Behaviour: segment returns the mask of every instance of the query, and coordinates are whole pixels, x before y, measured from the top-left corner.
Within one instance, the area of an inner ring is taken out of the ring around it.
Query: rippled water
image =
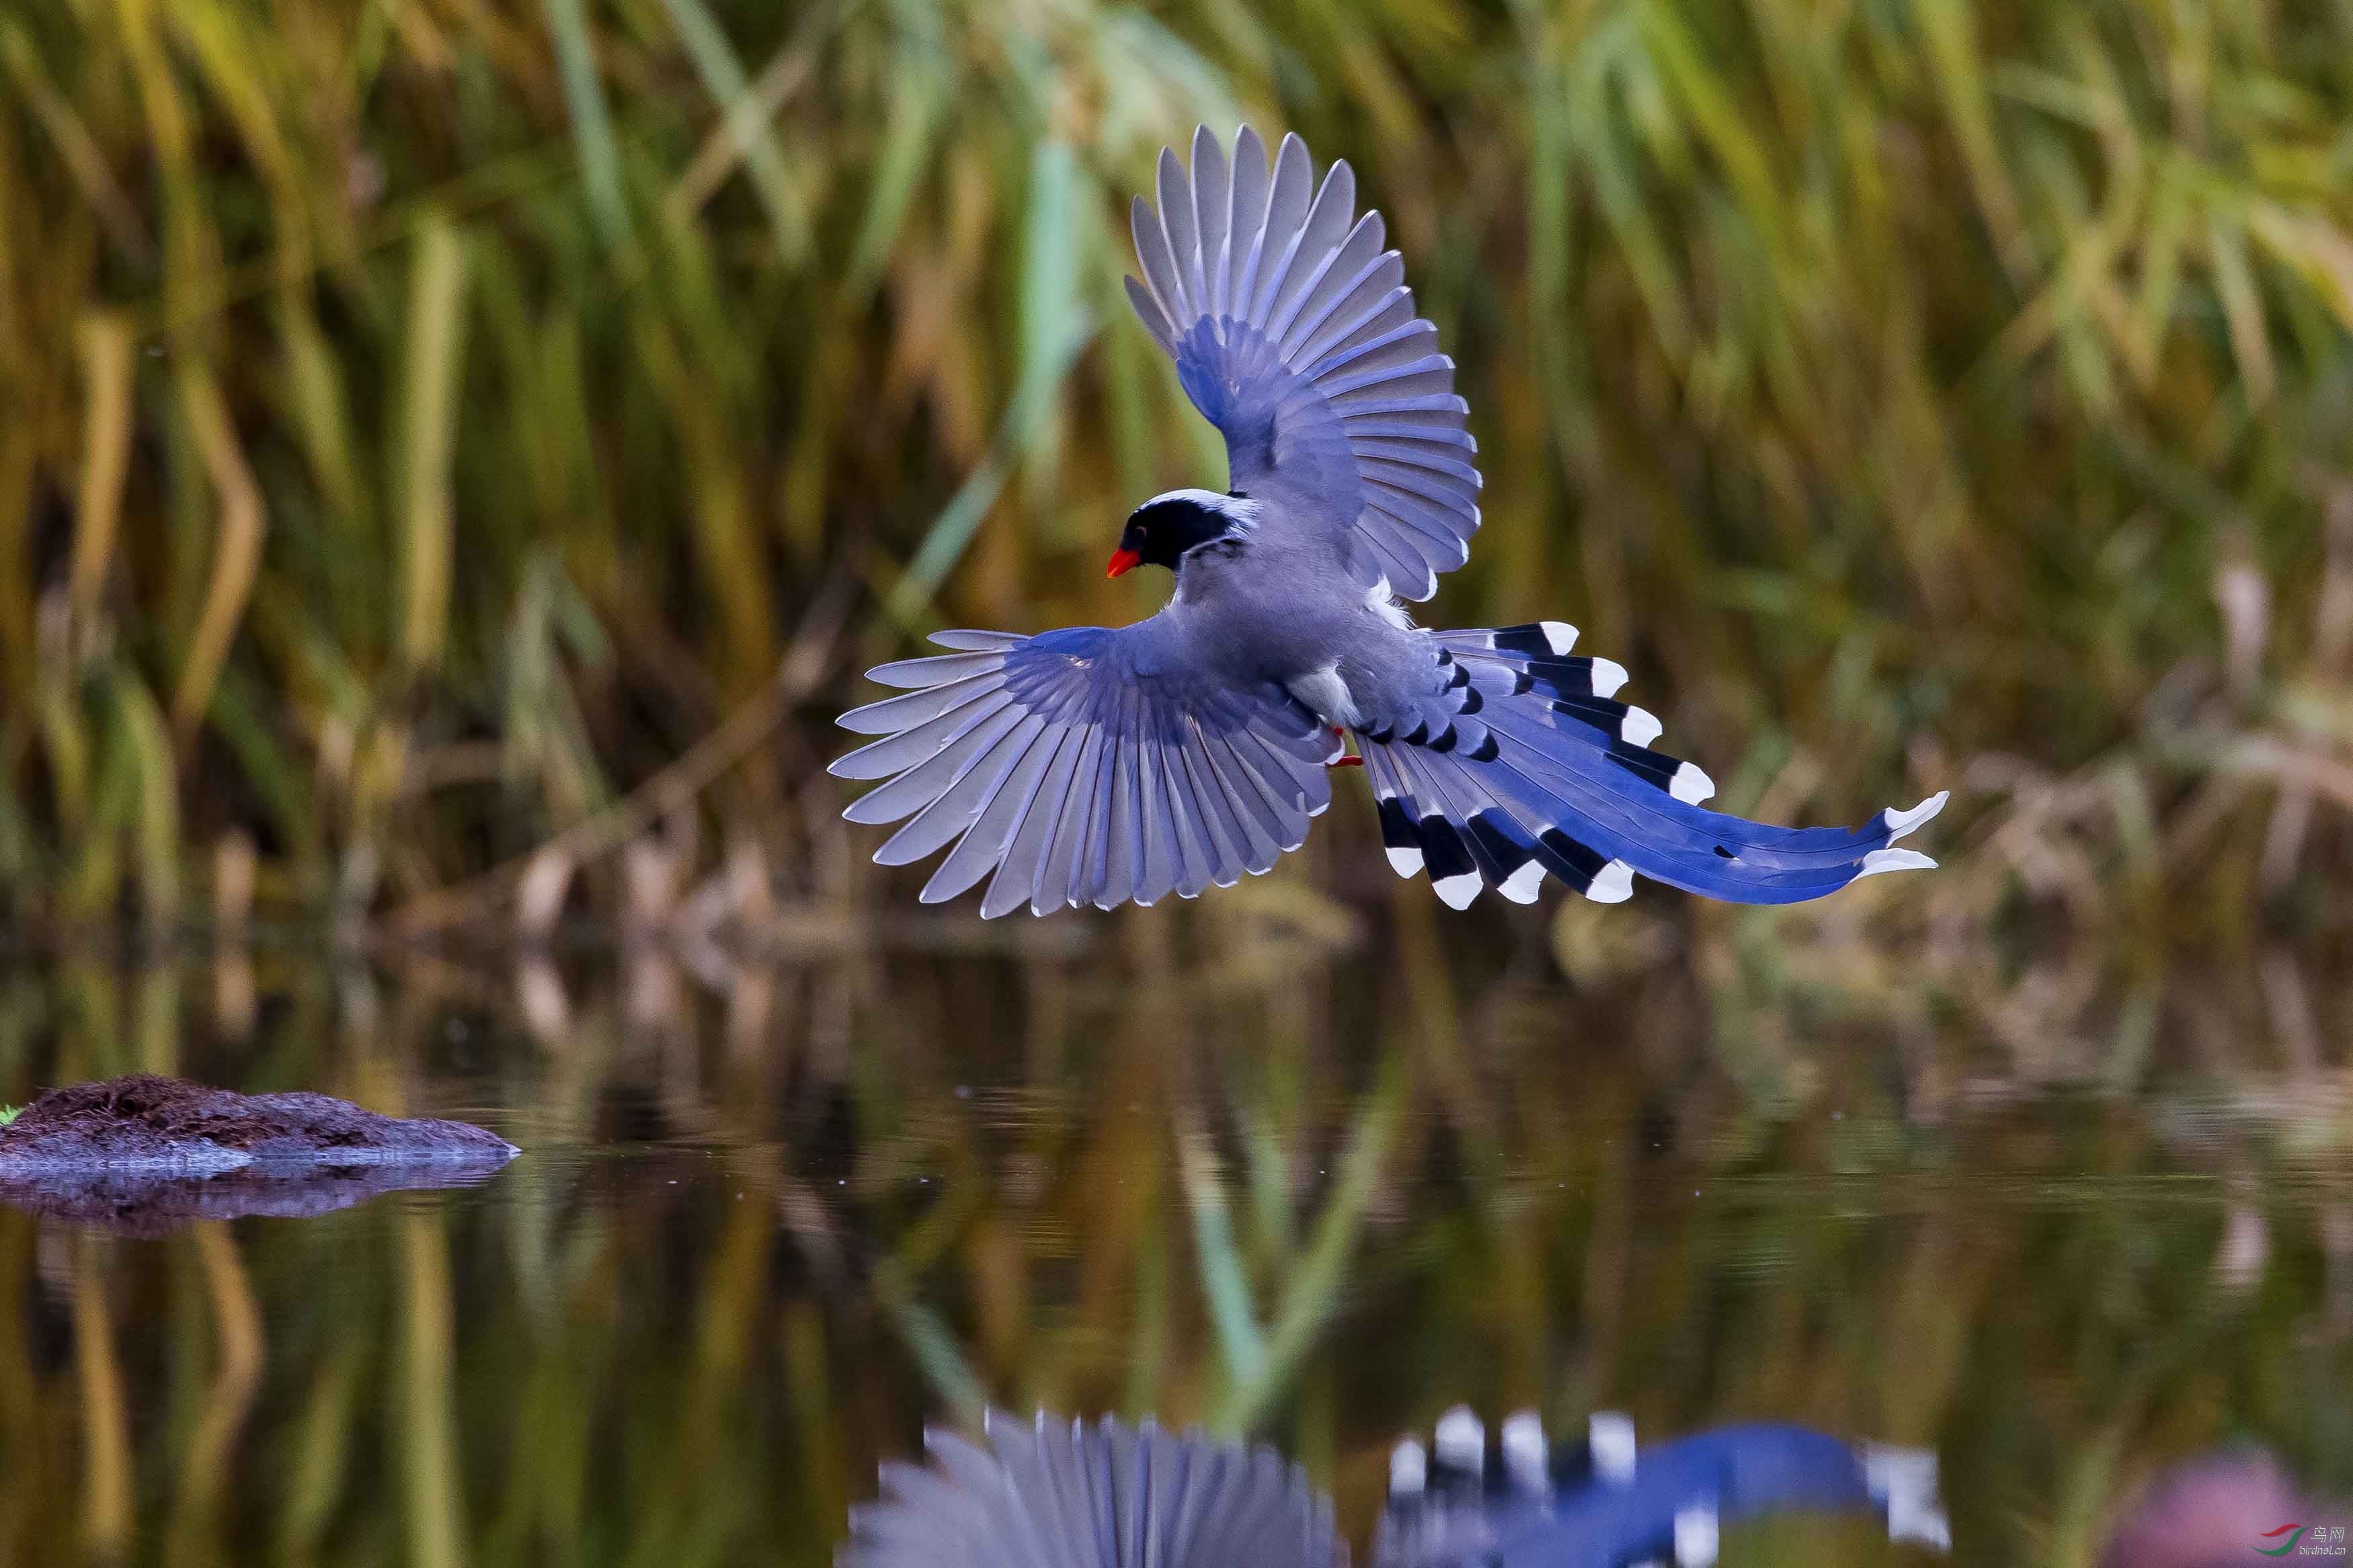
[[[52,969],[0,979],[0,1100],[61,1079],[161,1068],[248,1089],[317,1087],[382,1109],[474,1119],[524,1146],[522,1158],[480,1188],[383,1196],[316,1218],[235,1220],[136,1240],[0,1211],[0,1562],[822,1564],[882,1458],[916,1457],[925,1423],[970,1421],[984,1405],[1158,1415],[1272,1442],[1331,1491],[1361,1558],[1398,1438],[1462,1401],[1495,1418],[1531,1406],[1567,1431],[1601,1408],[1628,1412],[1646,1442],[1757,1417],[1936,1450],[1959,1563],[2088,1563],[2131,1489],[2158,1464],[2234,1441],[2266,1445],[2321,1495],[2353,1495],[2353,1143],[2342,1068],[2159,1047],[2134,1084],[2035,1083],[1968,1026],[1790,1016],[1659,1019],[1663,992],[1586,1001],[1510,957],[1440,969],[1331,957],[1288,974],[1145,947],[1095,953],[851,960],[700,981],[663,961],[371,974],[292,963],[255,973]],[[1932,1562],[1862,1522],[1817,1519],[1727,1531],[1725,1563]]]

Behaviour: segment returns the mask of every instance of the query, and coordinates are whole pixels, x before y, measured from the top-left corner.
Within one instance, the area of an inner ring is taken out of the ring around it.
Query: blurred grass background
[[[1096,566],[1126,509],[1160,487],[1223,478],[1216,447],[1120,300],[1125,204],[1164,140],[1245,118],[1356,163],[1461,367],[1490,487],[1481,545],[1427,615],[1458,625],[1565,615],[1619,658],[1736,810],[1831,822],[1952,785],[1929,929],[1972,941],[2095,925],[2139,952],[2342,935],[2353,735],[2353,7],[2241,0],[1610,0],[1398,3],[846,0],[774,7],[703,0],[68,0],[0,7],[0,902],[16,939],[266,921],[417,930],[681,898],[699,883],[835,902],[866,896],[820,763],[859,666],[944,623],[1031,628],[1142,614],[1166,584],[1104,584]]]

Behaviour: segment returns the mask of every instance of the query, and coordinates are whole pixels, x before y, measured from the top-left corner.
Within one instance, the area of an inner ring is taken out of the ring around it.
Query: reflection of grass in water
[[[765,1023],[739,1036],[733,988],[663,1016],[632,986],[571,973],[565,1028],[537,1045],[478,1030],[470,1041],[532,1125],[684,1142],[575,1165],[551,1146],[481,1202],[390,1206],[132,1247],[95,1241],[69,1258],[75,1341],[62,1360],[41,1227],[0,1210],[0,1560],[81,1522],[93,1541],[170,1539],[191,1560],[350,1562],[404,1549],[418,1561],[821,1563],[881,1458],[912,1458],[921,1422],[985,1399],[1244,1428],[1306,1461],[1358,1534],[1372,1515],[1388,1442],[1464,1398],[1490,1415],[1533,1404],[1567,1429],[1596,1405],[1630,1408],[1646,1436],[1764,1415],[1943,1450],[1959,1528],[1979,1559],[2086,1564],[2108,1500],[2151,1462],[2237,1432],[2276,1444],[2333,1491],[2353,1483],[2339,1412],[2309,1394],[2353,1379],[2347,1328],[2329,1313],[2345,1244],[2339,1186],[2300,1184],[2251,1130],[2110,1100],[1911,1120],[1907,1065],[1883,1028],[1849,1064],[1796,1017],[1746,1050],[1824,1080],[1810,1098],[1746,1100],[1747,1059],[1700,1072],[1697,1039],[1631,1041],[1625,1009],[1414,956],[1334,963],[1261,933],[1219,928],[1201,950],[1154,945],[1124,966],[892,962],[877,985],[864,959],[781,972]],[[240,1058],[310,1080],[414,1074],[483,1003],[438,967],[364,999],[317,973],[279,981]],[[5,1087],[121,1053],[134,1010],[161,1019],[142,1057],[172,1063],[207,971],[164,965],[138,983],[93,965],[36,1011],[0,976]],[[1272,946],[1266,984],[1203,984]]]

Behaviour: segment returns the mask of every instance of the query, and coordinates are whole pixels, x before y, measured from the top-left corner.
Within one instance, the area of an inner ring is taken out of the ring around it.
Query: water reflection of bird
[[[1440,897],[1460,909],[1486,886],[1525,903],[1548,874],[1601,902],[1628,898],[1635,873],[1720,900],[1773,904],[1821,897],[1864,875],[1934,863],[1894,844],[1944,803],[1880,812],[1861,828],[1781,829],[1702,809],[1715,787],[1699,767],[1652,749],[1659,721],[1616,699],[1626,671],[1609,658],[1571,655],[1575,629],[1558,622],[1446,633],[1416,628],[1398,601],[1432,595],[1437,574],[1462,565],[1480,518],[1475,447],[1432,325],[1419,319],[1377,212],[1356,217],[1354,175],[1340,162],[1317,184],[1303,143],[1286,137],[1270,167],[1259,137],[1244,127],[1229,157],[1206,129],[1194,135],[1190,174],[1164,149],[1155,211],[1138,197],[1133,223],[1144,279],[1127,284],[1134,309],[1228,447],[1231,489],[1169,491],[1131,514],[1109,572],[1156,564],[1176,574],[1175,595],[1155,616],[1124,628],[1071,627],[1030,637],[971,630],[934,635],[953,654],[880,666],[871,678],[911,691],[844,715],[846,728],[884,737],[834,763],[839,775],[886,782],[848,809],[856,822],[908,821],[875,855],[884,864],[908,864],[954,845],[922,894],[935,902],[989,880],[981,913],[1153,901],[1269,870],[1329,802],[1326,767],[1361,762],[1373,789],[1390,861],[1403,876],[1427,870]]]
[[[1409,1438],[1392,1452],[1389,1498],[1373,1547],[1375,1568],[1611,1568],[1662,1560],[1694,1568],[1714,1563],[1721,1523],[1775,1512],[1875,1510],[1894,1537],[1947,1546],[1933,1456],[1919,1451],[1853,1447],[1821,1434],[1779,1424],[1729,1426],[1644,1450],[1623,1416],[1597,1415],[1585,1440],[1553,1447],[1532,1412],[1504,1422],[1496,1453],[1471,1411],[1457,1408],[1440,1422],[1430,1449]],[[933,1467],[884,1466],[882,1502],[856,1511],[837,1568],[1330,1568],[1347,1560],[1326,1500],[1272,1452],[1118,1423],[1022,1422],[991,1414],[986,1448],[938,1431],[927,1435]]]

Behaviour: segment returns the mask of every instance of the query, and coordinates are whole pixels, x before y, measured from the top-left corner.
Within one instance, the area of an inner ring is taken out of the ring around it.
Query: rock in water
[[[150,1074],[132,1076],[47,1091],[0,1131],[0,1202],[136,1234],[160,1232],[194,1220],[251,1214],[297,1215],[326,1212],[388,1189],[469,1184],[501,1168],[520,1151],[484,1129],[459,1121],[390,1118],[328,1096],[301,1091],[249,1096]]]
[[[143,1074],[49,1090],[36,1100],[0,1134],[0,1176],[131,1170],[197,1174],[256,1167],[285,1170],[404,1164],[504,1163],[520,1151],[487,1131],[462,1122],[391,1118],[327,1096],[300,1091],[248,1096],[169,1078]]]

